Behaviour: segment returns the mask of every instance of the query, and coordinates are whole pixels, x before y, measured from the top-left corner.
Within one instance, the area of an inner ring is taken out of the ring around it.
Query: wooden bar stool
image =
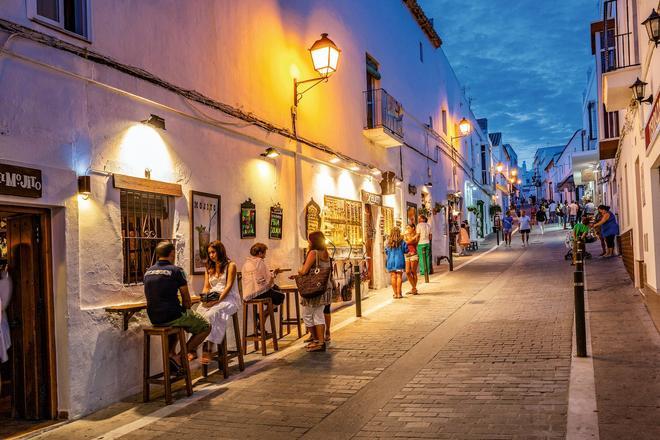
[[[286,325],[287,329],[287,335],[290,334],[290,329],[292,325],[296,325],[297,329],[298,338],[302,338],[300,310],[298,290],[297,285],[287,285],[283,286],[280,286],[279,290],[285,294],[285,299],[281,309],[280,308],[279,327],[280,337],[283,337],[283,326]],[[290,301],[290,297],[292,293],[295,306],[294,308],[295,312],[295,317],[291,318]],[[284,315],[286,310],[286,316]]]
[[[247,342],[253,340],[255,351],[259,349],[259,343],[261,343],[262,356],[267,356],[266,341],[272,338],[274,351],[278,351],[277,334],[272,301],[269,297],[264,299],[257,299],[247,300],[243,302],[243,353],[247,354]],[[253,331],[252,335],[247,333],[247,328],[248,308],[252,305]],[[271,334],[266,332],[266,318],[270,319]],[[257,326],[257,317],[259,322],[259,326]]]
[[[166,326],[160,327],[155,326],[143,328],[144,339],[143,386],[143,402],[149,402],[150,398],[150,384],[158,384],[164,386],[165,394],[165,400],[168,405],[172,403],[172,392],[171,387],[173,383],[184,380],[186,384],[186,391],[188,396],[191,396],[193,392],[190,368],[186,351],[186,339],[184,329],[177,327],[170,327]],[[185,374],[173,377],[171,375],[169,361],[169,335],[177,335],[182,355],[180,360]],[[155,375],[151,375],[150,370],[150,344],[152,336],[161,337],[163,372]]]
[[[235,336],[236,350],[228,350],[227,345],[227,338],[226,334],[221,344],[217,344],[217,351],[213,352],[211,349],[214,344],[210,342],[205,342],[204,345],[205,351],[211,351],[211,357],[218,362],[218,367],[223,373],[224,378],[228,378],[228,364],[231,359],[238,358],[239,370],[243,372],[245,367],[244,365],[243,352],[241,348],[241,344],[240,329],[238,317],[238,311],[232,315],[233,328]],[[204,377],[208,376],[209,365],[202,365],[202,373]]]

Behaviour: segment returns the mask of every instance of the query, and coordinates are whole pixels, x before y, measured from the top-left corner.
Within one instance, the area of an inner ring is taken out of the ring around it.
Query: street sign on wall
[[[17,196],[21,197],[38,198],[42,197],[42,175],[41,170],[5,164],[0,163],[0,194]]]

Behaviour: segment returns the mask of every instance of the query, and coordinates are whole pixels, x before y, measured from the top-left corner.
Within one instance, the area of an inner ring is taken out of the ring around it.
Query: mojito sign
[[[17,196],[21,197],[38,198],[42,197],[42,177],[41,170],[16,166],[5,164],[0,164],[0,194]]]

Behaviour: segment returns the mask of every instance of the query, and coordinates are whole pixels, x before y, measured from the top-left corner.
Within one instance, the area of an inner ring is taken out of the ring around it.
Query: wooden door
[[[41,219],[39,215],[31,214],[22,214],[7,218],[8,257],[10,274],[13,281],[13,293],[8,313],[12,343],[11,352],[13,376],[13,416],[17,418],[36,420],[49,417],[50,407],[50,397],[48,355],[49,354],[46,312],[42,271],[43,258],[40,252]]]

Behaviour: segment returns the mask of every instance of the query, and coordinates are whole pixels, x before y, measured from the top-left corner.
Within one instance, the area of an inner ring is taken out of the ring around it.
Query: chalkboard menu
[[[324,234],[337,246],[361,246],[363,243],[363,216],[362,203],[358,201],[349,200],[331,196],[324,196],[324,210],[323,224]]]
[[[240,219],[240,239],[248,238],[252,238],[256,237],[256,208],[254,203],[249,199],[241,204]]]
[[[321,226],[321,219],[320,215],[321,211],[320,206],[312,199],[306,206],[305,212],[306,232],[306,236],[308,237],[310,233],[320,230]]]
[[[283,213],[282,209],[278,204],[271,207],[270,210],[269,235],[269,239],[275,239],[279,240],[282,239]]]

